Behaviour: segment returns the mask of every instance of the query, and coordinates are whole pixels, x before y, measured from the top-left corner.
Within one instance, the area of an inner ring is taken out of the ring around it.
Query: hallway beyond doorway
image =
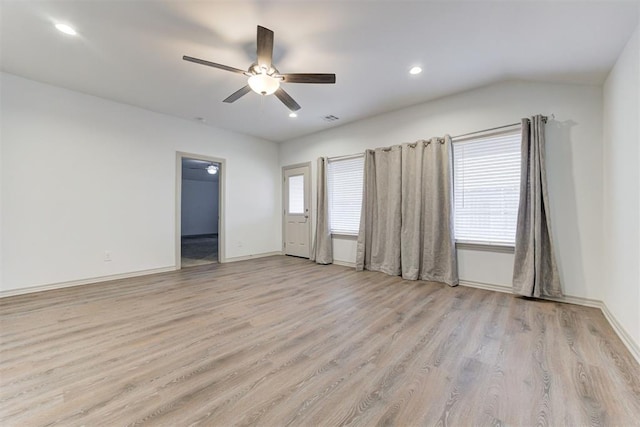
[[[207,264],[216,263],[218,262],[218,234],[206,234],[208,235],[182,236],[181,241],[181,264],[183,268]]]

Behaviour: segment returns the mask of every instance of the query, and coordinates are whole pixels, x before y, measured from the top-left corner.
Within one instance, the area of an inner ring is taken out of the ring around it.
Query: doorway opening
[[[218,159],[183,153],[178,153],[178,165],[179,175],[177,185],[178,189],[177,205],[176,260],[177,268],[184,268],[221,262],[223,258],[221,252],[223,238],[222,217],[222,198],[224,163],[223,159]]]

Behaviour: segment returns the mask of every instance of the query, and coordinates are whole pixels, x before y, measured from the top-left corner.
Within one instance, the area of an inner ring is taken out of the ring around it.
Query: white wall
[[[640,162],[640,70],[639,66],[640,30],[636,29],[605,82],[604,90],[604,254],[606,262],[604,280],[602,284],[604,303],[640,349]]]
[[[212,234],[218,233],[218,181],[206,180],[191,180],[183,178],[181,190],[181,236],[188,236]]]
[[[222,130],[9,75],[1,74],[1,139],[2,281],[0,291],[175,266],[176,151],[226,159],[225,247],[227,258],[272,252],[281,250],[280,176],[277,145],[271,142]],[[112,262],[104,262],[104,251],[111,251]]]
[[[361,152],[365,149],[392,145],[446,134],[455,135],[517,122],[522,118],[539,113],[556,117],[547,124],[547,162],[552,220],[551,226],[555,236],[559,266],[565,294],[601,300],[602,260],[602,91],[600,87],[519,82],[506,82],[467,92],[353,123],[281,144],[280,149],[280,162],[282,166],[313,160],[313,187],[315,191],[316,158],[320,156],[336,156]],[[513,255],[466,249],[460,249],[458,255],[460,280],[498,285],[511,286]],[[337,262],[355,262],[355,245],[353,240],[334,239],[334,255]]]

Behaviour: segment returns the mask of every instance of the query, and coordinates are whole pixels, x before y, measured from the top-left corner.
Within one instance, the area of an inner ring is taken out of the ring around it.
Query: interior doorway
[[[221,262],[223,258],[221,248],[223,239],[222,214],[224,160],[185,153],[178,153],[178,170],[177,189],[176,260],[177,268],[184,268]]]

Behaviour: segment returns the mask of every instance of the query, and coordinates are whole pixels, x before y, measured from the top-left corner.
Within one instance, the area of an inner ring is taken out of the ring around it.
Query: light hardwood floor
[[[0,424],[4,426],[75,425],[255,425],[272,426],[399,425],[627,426],[640,424],[640,369],[598,309],[532,300],[476,289],[410,281],[373,272],[358,272],[342,266],[319,266],[308,261],[289,257],[274,257],[236,263],[206,266],[175,272],[0,299]]]

